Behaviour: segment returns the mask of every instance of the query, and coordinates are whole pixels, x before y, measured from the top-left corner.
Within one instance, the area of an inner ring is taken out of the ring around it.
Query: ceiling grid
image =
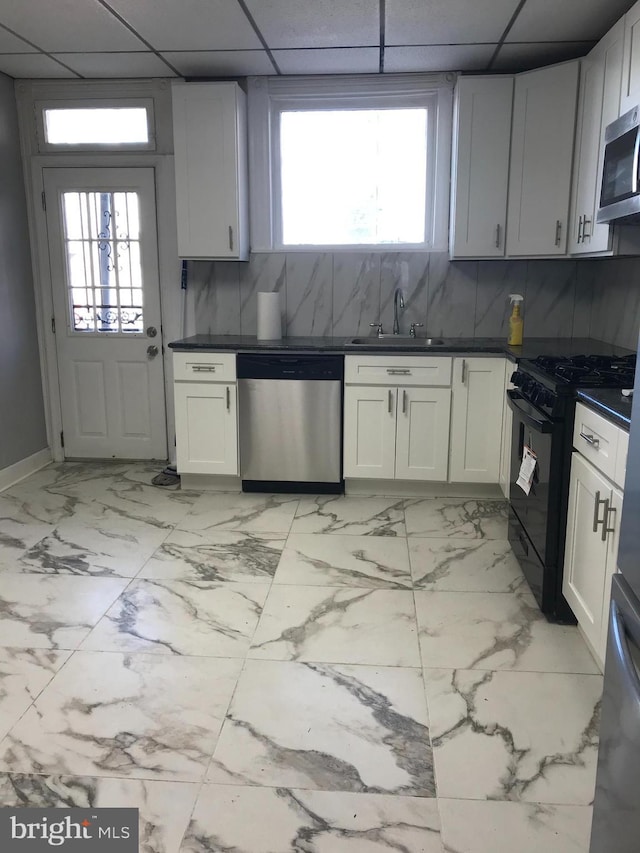
[[[14,78],[77,78],[232,77],[269,74],[327,74],[415,72],[424,71],[514,72],[583,56],[631,6],[634,0],[484,0],[330,0],[55,0],[3,0],[0,10],[0,71]]]

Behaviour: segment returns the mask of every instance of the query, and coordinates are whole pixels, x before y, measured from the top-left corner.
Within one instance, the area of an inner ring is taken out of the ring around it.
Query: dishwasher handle
[[[344,357],[340,355],[328,355],[321,353],[297,353],[293,354],[277,353],[258,353],[252,354],[242,353],[237,355],[237,379],[246,379],[329,380],[336,379],[342,381],[344,374]]]

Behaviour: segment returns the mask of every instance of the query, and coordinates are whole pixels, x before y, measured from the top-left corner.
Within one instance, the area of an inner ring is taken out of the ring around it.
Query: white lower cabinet
[[[176,439],[176,460],[178,473],[193,474],[238,476],[238,450],[237,391],[234,354],[197,353],[193,355],[184,353],[174,353],[174,388]]]
[[[505,359],[499,358],[470,357],[453,359],[453,395],[450,448],[449,480],[453,482],[498,483],[500,479],[500,464],[505,396]]]
[[[451,392],[449,388],[394,387],[374,386],[347,386],[345,390],[344,411],[344,476],[355,478],[435,480],[447,480],[447,466]]]
[[[563,593],[574,613],[585,636],[602,668],[605,655],[611,578],[616,569],[620,520],[623,497],[622,492],[576,450],[572,458],[563,585]]]
[[[345,362],[344,432],[344,478],[359,478],[495,484],[499,483],[505,380],[505,358],[478,357],[464,358],[400,356],[347,356]]]

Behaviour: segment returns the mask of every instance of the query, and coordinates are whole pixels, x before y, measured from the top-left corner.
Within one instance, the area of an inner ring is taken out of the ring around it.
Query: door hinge
[[[41,198],[42,206],[43,211],[46,211],[46,195],[44,189],[41,194]]]
[[[64,433],[62,430],[60,433],[60,438],[61,446],[63,449],[65,445],[64,440]]]
[[[51,319],[51,329],[53,334],[57,333],[56,332],[56,326],[55,319],[53,316]]]

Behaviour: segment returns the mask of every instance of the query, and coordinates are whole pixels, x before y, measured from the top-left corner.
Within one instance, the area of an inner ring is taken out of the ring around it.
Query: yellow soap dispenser
[[[511,315],[509,319],[509,328],[508,345],[513,346],[518,346],[522,345],[523,339],[523,319],[521,315],[521,307],[524,297],[519,294],[510,294],[509,298],[513,307]]]

